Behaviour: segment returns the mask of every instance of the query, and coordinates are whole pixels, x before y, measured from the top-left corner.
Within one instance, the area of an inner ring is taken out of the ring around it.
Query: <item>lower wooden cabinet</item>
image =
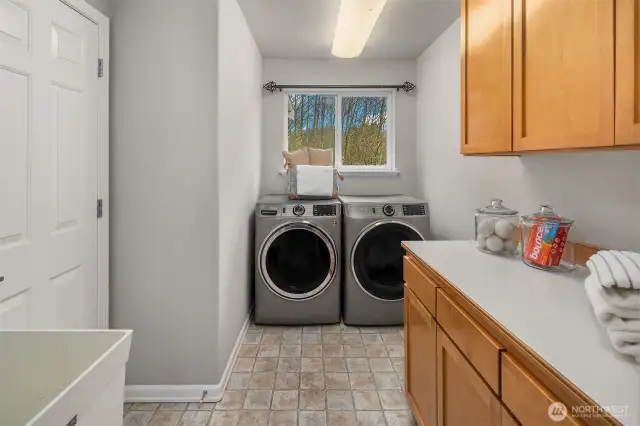
[[[437,374],[438,426],[500,426],[502,422],[502,407],[498,398],[491,389],[479,376],[471,365],[444,332],[437,328]]]
[[[406,359],[405,378],[407,398],[412,407],[419,426],[437,426],[436,367],[436,343],[437,325],[434,319],[411,291],[405,286],[405,347]]]

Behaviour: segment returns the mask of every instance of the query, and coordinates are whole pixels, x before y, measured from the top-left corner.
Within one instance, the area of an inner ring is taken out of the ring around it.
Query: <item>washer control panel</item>
[[[421,216],[427,216],[427,211],[426,204],[384,204],[378,205],[370,204],[366,205],[362,204],[348,204],[346,207],[346,215],[350,217],[362,218],[369,217],[375,217],[379,218],[392,217]]]
[[[338,203],[332,204],[313,204],[313,202],[303,201],[299,203],[282,205],[280,211],[282,217],[295,217],[299,218],[324,217],[337,217],[340,213],[340,206]]]
[[[337,206],[335,205],[314,205],[313,208],[313,216],[336,216],[337,214]]]

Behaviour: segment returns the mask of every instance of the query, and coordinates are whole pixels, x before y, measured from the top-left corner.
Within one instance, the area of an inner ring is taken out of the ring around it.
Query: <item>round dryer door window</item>
[[[404,223],[392,221],[376,223],[364,230],[354,245],[352,252],[352,271],[359,285],[366,293],[378,299],[389,301],[399,300],[403,298],[403,260],[404,250],[401,246],[402,241],[424,240],[423,236],[413,227]]]
[[[260,253],[260,271],[265,282],[272,291],[281,296],[290,299],[306,299],[316,296],[326,289],[333,279],[336,272],[336,252],[335,245],[327,234],[315,225],[303,223],[291,223],[282,226],[273,231],[265,241]]]

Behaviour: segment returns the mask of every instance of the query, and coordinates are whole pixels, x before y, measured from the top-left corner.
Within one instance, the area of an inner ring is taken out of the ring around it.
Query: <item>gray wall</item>
[[[94,7],[106,16],[111,18],[112,8],[112,1],[114,0],[85,0],[86,2]]]
[[[400,84],[407,80],[415,83],[416,71],[415,61],[409,60],[311,60],[265,59],[263,70],[263,82],[272,81],[282,84],[317,84],[321,85],[342,84]],[[396,93],[396,166],[401,176],[391,177],[359,177],[347,176],[340,189],[341,194],[364,195],[405,193],[410,194],[414,192],[415,173],[416,95],[401,93]],[[278,193],[282,194],[286,192],[286,178],[278,173],[283,167],[282,151],[286,150],[285,105],[285,93],[281,92],[271,93],[263,91],[263,132],[262,193]]]
[[[559,213],[576,220],[576,224],[571,233],[571,239],[586,241],[604,246],[640,250],[640,226],[637,221],[640,210],[640,152],[629,151],[588,153],[536,154],[520,157],[463,157],[460,153],[460,24],[458,19],[418,60],[418,100],[417,163],[420,192],[430,202],[433,236],[442,239],[472,239],[474,230],[473,217],[475,208],[486,205],[492,197],[502,198],[508,206],[518,209],[524,214],[534,212],[542,202],[553,205]]]
[[[111,230],[111,326],[115,328],[132,328],[134,333],[126,383],[148,385],[213,384],[219,381],[217,361],[218,314],[218,198],[216,102],[217,44],[217,2],[210,0],[127,0],[119,3],[112,18],[111,109]]]

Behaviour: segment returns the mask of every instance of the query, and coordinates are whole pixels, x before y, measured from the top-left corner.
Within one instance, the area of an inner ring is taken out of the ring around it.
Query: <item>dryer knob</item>
[[[393,216],[395,212],[395,210],[393,206],[388,204],[383,206],[383,213],[387,216]]]
[[[303,205],[296,205],[293,207],[293,211],[294,215],[299,217],[300,216],[304,215],[305,211],[305,209]]]

